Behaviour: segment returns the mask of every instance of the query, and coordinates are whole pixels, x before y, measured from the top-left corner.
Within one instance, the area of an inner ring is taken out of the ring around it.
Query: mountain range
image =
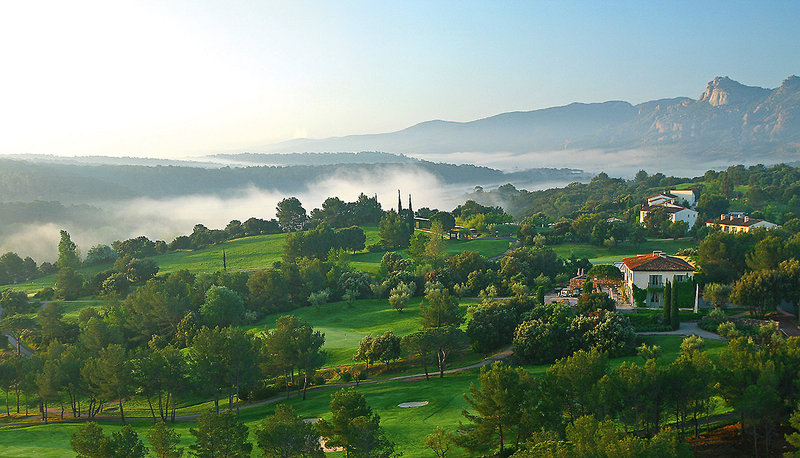
[[[317,139],[296,139],[259,148],[263,152],[381,151],[411,154],[418,156],[457,153],[504,153],[517,154],[562,151],[613,151],[652,150],[683,153],[688,158],[699,159],[750,162],[754,160],[773,159],[767,162],[798,159],[800,152],[800,78],[790,75],[778,88],[770,89],[743,85],[727,77],[717,77],[708,83],[705,90],[697,99],[682,97],[649,101],[635,105],[620,100],[600,103],[577,103],[539,110],[510,112],[468,122],[426,121],[396,132]]]

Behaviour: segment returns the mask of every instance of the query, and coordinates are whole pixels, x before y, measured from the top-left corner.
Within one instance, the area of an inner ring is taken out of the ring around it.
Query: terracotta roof
[[[748,227],[763,221],[762,219],[738,217],[728,217],[724,220],[719,219],[719,218],[709,222],[713,224],[735,226]]]
[[[653,254],[643,255],[625,258],[622,261],[629,270],[636,271],[692,271],[696,270],[686,261],[678,257],[671,256],[661,253],[655,253]]]

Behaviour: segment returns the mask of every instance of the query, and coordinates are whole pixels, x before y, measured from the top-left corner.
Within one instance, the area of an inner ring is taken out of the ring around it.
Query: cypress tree
[[[663,302],[663,323],[666,325],[672,325],[671,312],[671,289],[670,282],[665,282]]]
[[[538,304],[543,305],[544,305],[545,290],[544,286],[538,286],[536,295]]]
[[[678,305],[677,282],[673,282],[672,285],[671,298],[671,302],[670,306],[671,310],[670,314],[672,329],[678,329],[680,324],[679,317]]]
[[[401,194],[399,188],[398,191],[398,214],[401,215],[402,215],[402,209]]]
[[[414,215],[411,198],[411,194],[409,194],[408,209],[407,208],[408,218],[407,216],[409,227],[409,231],[413,236],[415,228]]]

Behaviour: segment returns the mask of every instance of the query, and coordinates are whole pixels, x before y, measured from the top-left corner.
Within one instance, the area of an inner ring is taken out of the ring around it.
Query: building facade
[[[712,221],[706,222],[706,226],[712,227],[717,226],[721,231],[734,233],[741,232],[748,232],[754,229],[762,228],[768,230],[778,227],[778,225],[764,220],[750,217],[740,212],[734,212],[720,215],[720,218]]]
[[[664,307],[664,288],[667,282],[671,283],[685,281],[693,277],[695,270],[693,266],[683,259],[679,257],[667,255],[660,251],[655,251],[651,254],[631,257],[622,260],[622,269],[626,296],[632,306],[636,306],[634,293],[638,290],[643,290],[647,293],[643,303],[645,307]]]

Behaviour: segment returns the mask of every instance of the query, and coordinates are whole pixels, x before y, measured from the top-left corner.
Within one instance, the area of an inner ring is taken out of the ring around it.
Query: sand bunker
[[[337,452],[346,450],[342,447],[327,447],[327,439],[323,437],[319,437],[318,439],[321,447],[324,453]],[[304,421],[302,422],[314,424],[322,420],[322,418],[307,418],[302,420]]]
[[[420,407],[428,405],[428,401],[424,401],[420,402],[406,402],[399,404],[398,403],[398,407],[403,408],[409,408]]]

